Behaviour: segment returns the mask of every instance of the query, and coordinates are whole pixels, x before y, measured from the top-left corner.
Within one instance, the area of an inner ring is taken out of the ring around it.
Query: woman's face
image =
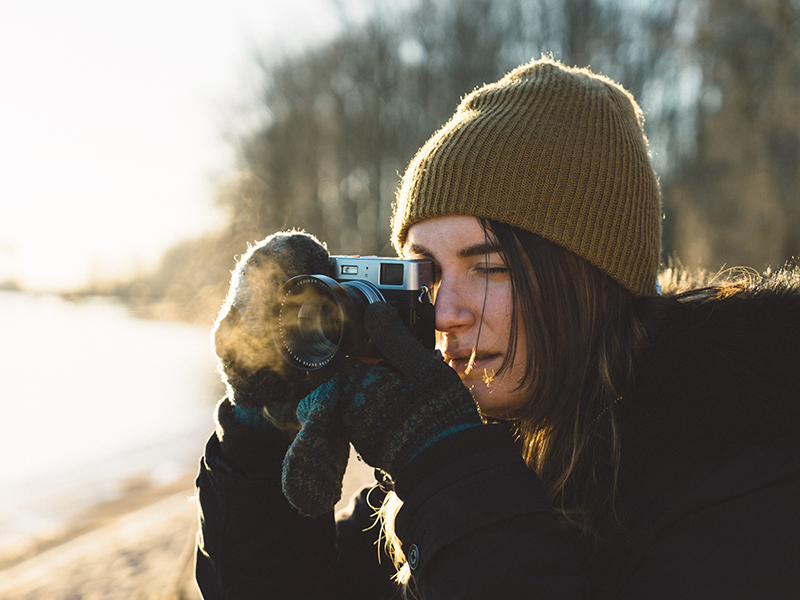
[[[483,414],[495,418],[510,418],[527,400],[523,390],[516,389],[525,371],[525,340],[522,331],[518,331],[517,346],[520,359],[493,379],[508,350],[512,321],[512,300],[510,274],[493,239],[487,236],[477,218],[465,216],[441,216],[422,221],[410,226],[403,249],[404,258],[428,258],[435,264],[435,305],[437,336],[437,346],[450,366],[457,371],[477,402]],[[472,368],[468,367],[474,348],[476,355]]]

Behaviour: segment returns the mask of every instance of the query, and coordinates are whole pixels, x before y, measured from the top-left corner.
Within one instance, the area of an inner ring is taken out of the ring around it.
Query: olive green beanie
[[[392,241],[399,253],[410,225],[432,216],[465,215],[492,219],[532,232],[577,254],[639,296],[656,294],[656,274],[660,257],[661,213],[658,180],[650,164],[641,110],[629,93],[608,78],[545,58],[520,66],[497,82],[477,89],[463,99],[454,116],[420,149],[405,173],[394,208]]]

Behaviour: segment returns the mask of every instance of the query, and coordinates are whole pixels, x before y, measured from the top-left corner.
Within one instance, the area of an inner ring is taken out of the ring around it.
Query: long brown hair
[[[616,409],[629,382],[637,350],[645,345],[648,327],[644,313],[650,305],[647,299],[639,298],[588,262],[569,251],[533,233],[492,220],[480,219],[488,238],[499,250],[510,275],[512,290],[512,322],[521,326],[511,328],[508,350],[495,376],[518,361],[525,361],[524,377],[517,384],[530,399],[515,417],[516,442],[525,461],[540,477],[555,509],[564,523],[589,533],[592,516],[589,509],[599,502],[613,507],[613,495],[620,454]],[[398,579],[407,583],[410,574],[393,530],[393,519],[401,503],[391,494],[381,513],[388,544],[400,571]],[[522,345],[527,351],[517,352]]]
[[[647,328],[639,313],[643,303],[621,285],[575,254],[530,232],[485,219],[482,224],[497,244],[511,273],[512,297],[512,321],[521,325],[512,329],[508,352],[501,370],[520,360],[526,362],[525,377],[517,383],[530,399],[515,419],[518,446],[526,462],[540,477],[555,508],[565,521],[586,529],[589,516],[586,504],[599,496],[610,500],[619,463],[619,443],[616,408],[630,379],[635,353],[645,344]],[[526,352],[516,353],[522,335]]]

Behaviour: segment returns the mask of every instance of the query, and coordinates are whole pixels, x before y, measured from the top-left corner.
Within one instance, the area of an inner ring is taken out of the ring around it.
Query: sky
[[[214,205],[214,182],[229,176],[234,166],[233,153],[224,135],[246,119],[246,108],[256,89],[255,53],[278,57],[335,36],[345,15],[352,20],[366,13],[370,0],[307,0],[300,2],[269,0],[0,0],[0,283],[14,281],[28,290],[68,291],[105,278],[122,278],[154,268],[165,250],[179,240],[213,230],[221,225],[223,216]]]

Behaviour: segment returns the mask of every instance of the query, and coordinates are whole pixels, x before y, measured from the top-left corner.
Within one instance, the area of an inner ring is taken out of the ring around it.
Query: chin
[[[514,393],[510,393],[501,386],[496,386],[479,381],[464,381],[465,386],[469,389],[479,408],[482,415],[493,419],[506,420],[513,419],[515,413],[525,404],[525,399]]]

